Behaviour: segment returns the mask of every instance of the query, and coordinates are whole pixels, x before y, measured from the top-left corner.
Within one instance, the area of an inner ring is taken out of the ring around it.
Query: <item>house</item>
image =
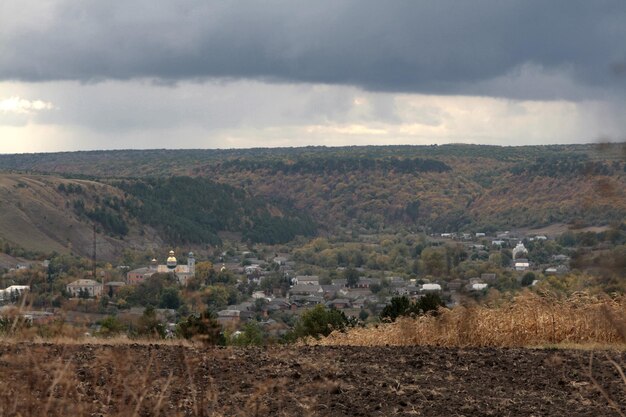
[[[25,285],[12,285],[3,290],[0,290],[0,301],[10,301],[17,300],[21,295],[23,293],[30,290],[30,287]]]
[[[408,286],[404,285],[402,286],[394,286],[391,288],[391,292],[395,295],[401,296],[408,295],[409,295],[409,291]]]
[[[309,295],[294,295],[289,298],[290,301],[298,306],[307,306],[321,304],[325,301],[321,296]]]
[[[25,311],[20,314],[29,324],[49,324],[53,322],[55,318],[54,313],[43,311]]]
[[[295,304],[293,304],[289,302],[285,299],[273,299],[268,305],[268,309],[271,310],[279,310],[283,311],[288,310],[295,310],[296,308]]]
[[[550,267],[545,270],[545,274],[549,275],[564,274],[568,272],[570,270],[564,265],[559,265],[555,267]]]
[[[273,258],[272,262],[280,266],[285,266],[288,260],[289,259],[285,256],[277,256]]]
[[[319,276],[313,276],[299,275],[301,276],[297,276],[293,279],[294,285],[319,285]]]
[[[217,320],[220,324],[225,325],[234,325],[238,324],[240,320],[240,316],[241,312],[238,310],[232,310],[222,310],[217,312]]]
[[[340,309],[350,308],[350,300],[342,298],[338,298],[338,299],[333,300],[326,303],[326,306],[331,308]]]
[[[345,279],[333,279],[332,282],[333,285],[340,287],[346,287],[347,285],[347,280]]]
[[[524,271],[530,268],[530,264],[528,260],[529,259],[522,258],[514,260],[514,269],[517,271]]]
[[[126,283],[122,281],[109,281],[111,282],[106,282],[104,286],[104,293],[108,295],[112,295],[118,293],[119,289],[127,285],[126,284]]]
[[[251,275],[259,273],[261,270],[261,266],[258,264],[252,264],[244,267],[244,271],[246,275]]]
[[[568,262],[570,258],[568,256],[561,254],[557,254],[559,255],[553,255],[552,258],[554,261],[563,263]]]
[[[323,292],[325,298],[334,298],[338,292],[341,288],[340,286],[336,285],[321,285]]]
[[[147,279],[155,273],[157,272],[154,268],[144,267],[143,268],[139,268],[128,272],[126,280],[129,285],[135,285],[139,284]]]
[[[315,285],[299,284],[292,287],[289,291],[290,299],[292,295],[310,295],[321,296],[324,292],[320,285]]]
[[[101,297],[103,289],[103,285],[95,280],[87,279],[79,279],[67,285],[66,288],[67,292],[74,297],[78,297],[82,295],[85,295],[89,297]]]
[[[504,240],[492,240],[492,246],[502,246],[506,243],[505,242]]]
[[[440,284],[434,284],[428,283],[422,285],[421,290],[423,292],[440,292],[442,289]]]
[[[344,289],[340,290],[338,294],[340,294],[343,298],[347,298],[353,300],[360,298],[368,298],[374,295],[369,289],[363,288],[351,288],[349,289]]]
[[[486,289],[487,287],[488,289],[488,284],[484,283],[473,283],[472,285],[471,283],[470,290],[473,291],[481,291]]]
[[[375,285],[380,285],[380,279],[374,278],[361,278],[357,281],[356,286],[356,288],[370,288],[370,286]]]
[[[474,235],[478,238],[487,236],[486,235],[486,234],[482,232],[478,232]]]

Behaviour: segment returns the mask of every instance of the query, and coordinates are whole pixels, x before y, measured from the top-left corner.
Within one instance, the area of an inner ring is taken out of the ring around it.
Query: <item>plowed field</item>
[[[569,350],[492,349],[462,349],[412,347],[294,347],[259,349],[199,348],[165,345],[80,345],[0,343],[0,416],[327,416],[618,416],[617,407],[626,413],[626,385],[616,366],[626,364],[626,353],[594,352],[590,367],[590,352]]]

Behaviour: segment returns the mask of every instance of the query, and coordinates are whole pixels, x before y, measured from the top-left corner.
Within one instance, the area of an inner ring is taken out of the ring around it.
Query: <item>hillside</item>
[[[536,228],[562,222],[579,226],[601,226],[622,221],[626,216],[626,148],[622,144],[507,147],[463,145],[427,146],[380,146],[327,148],[323,147],[232,150],[193,150],[103,151],[45,154],[0,155],[0,169],[13,174],[4,174],[2,200],[6,208],[0,220],[0,236],[26,248],[67,251],[69,243],[85,252],[90,240],[90,224],[95,221],[104,231],[108,254],[119,253],[120,248],[133,247],[144,248],[152,244],[216,244],[218,231],[240,232],[245,240],[273,243],[287,242],[300,234],[311,235],[321,230],[332,234],[341,229],[358,230],[406,229],[432,232]],[[62,182],[84,186],[91,194],[83,199],[71,192],[57,190]]]
[[[73,253],[88,257],[92,255],[94,225],[97,232],[97,257],[102,260],[117,260],[125,249],[152,250],[171,245],[199,246],[219,243],[218,233],[222,231],[241,232],[244,238],[253,242],[280,243],[293,239],[296,234],[309,235],[315,233],[315,223],[305,216],[291,213],[287,210],[250,196],[243,190],[199,178],[179,177],[157,180],[130,180],[108,184],[91,180],[69,179],[46,175],[1,174],[0,179],[0,238],[2,252],[31,258],[54,252],[65,254]]]
[[[51,176],[0,174],[0,237],[4,243],[3,251],[17,253],[23,250],[39,253],[56,252],[62,254],[74,253],[84,256],[91,256],[93,237],[93,222],[83,218],[72,209],[72,202],[79,197],[89,205],[94,204],[94,197],[99,196],[119,197],[123,194],[117,189],[98,182],[82,180],[69,180]],[[141,227],[133,224],[127,231],[123,238],[105,233],[99,225],[97,238],[98,256],[102,259],[117,259],[125,248],[146,249],[159,246],[162,242],[158,235],[151,228]],[[70,193],[58,189],[74,190]]]

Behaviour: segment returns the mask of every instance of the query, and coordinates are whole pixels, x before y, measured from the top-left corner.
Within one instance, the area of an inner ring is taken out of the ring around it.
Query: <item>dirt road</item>
[[[611,360],[618,364],[626,364],[626,353],[594,352],[591,377],[589,371],[590,352],[566,350],[409,348],[315,347],[252,349],[195,348],[161,345],[115,345],[10,344],[0,344],[0,416],[11,416],[299,416],[619,416],[604,395],[626,413],[626,385]]]

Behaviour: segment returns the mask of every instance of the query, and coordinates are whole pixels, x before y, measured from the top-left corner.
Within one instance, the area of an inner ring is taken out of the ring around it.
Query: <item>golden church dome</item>
[[[166,264],[169,269],[174,269],[177,265],[177,259],[176,259],[174,251],[173,250],[169,252],[169,256],[167,259]]]

